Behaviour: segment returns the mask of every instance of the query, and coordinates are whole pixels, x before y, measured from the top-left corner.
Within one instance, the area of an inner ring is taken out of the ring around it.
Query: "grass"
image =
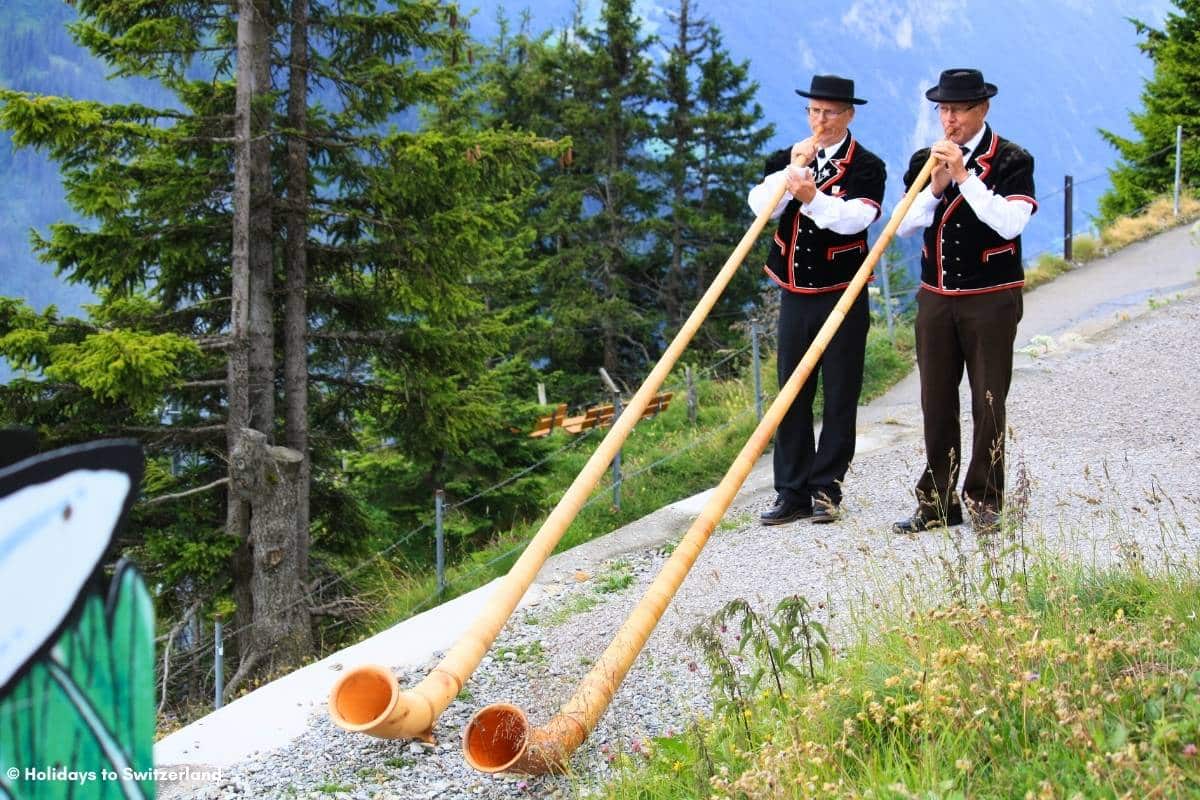
[[[546,654],[540,640],[525,644],[520,644],[513,646],[504,646],[497,649],[495,655],[497,659],[511,661],[522,664],[533,663],[543,663],[546,659]]]
[[[1045,253],[1037,257],[1032,268],[1026,268],[1024,290],[1027,292],[1085,263],[1111,254],[1129,245],[1200,218],[1200,199],[1181,194],[1179,216],[1175,217],[1173,197],[1158,198],[1138,214],[1120,218],[1101,231],[1099,236],[1081,235],[1074,237],[1072,244],[1072,261],[1051,253]]]
[[[618,759],[619,775],[603,792],[608,798],[1008,798],[1195,797],[1200,788],[1200,572],[1183,567],[1156,576],[1130,564],[1105,570],[1069,566],[1043,559],[987,601],[880,612],[835,659],[820,658],[782,675],[782,694],[774,680],[761,680],[764,650],[732,679],[714,674],[714,716]],[[794,632],[774,641],[780,651],[799,636]]]
[[[1180,213],[1177,219],[1174,214],[1173,198],[1167,197],[1157,199],[1140,214],[1118,219],[1101,233],[1100,240],[1101,247],[1107,254],[1135,242],[1143,240],[1174,227],[1200,218],[1200,199],[1181,193],[1180,202]]]
[[[695,427],[688,423],[686,402],[673,403],[666,412],[638,424],[622,449],[623,476],[620,509],[612,503],[611,472],[605,475],[556,548],[556,553],[605,534],[664,506],[711,487],[719,481],[757,424],[754,414],[753,380],[749,370],[736,380],[702,380],[697,383],[698,415]],[[364,633],[373,633],[443,601],[471,590],[506,572],[543,522],[539,519],[515,527],[460,562],[446,567],[448,590],[438,597],[434,575],[378,574],[359,592],[372,597],[376,607],[366,620]],[[882,394],[912,369],[914,344],[911,326],[898,326],[894,345],[882,324],[876,324],[869,330],[862,403]],[[583,467],[604,432],[597,432],[595,441],[565,452],[552,463],[546,480],[548,501],[556,503]],[[763,364],[764,407],[773,397],[775,362],[768,357]],[[564,446],[570,442],[569,435],[559,429],[552,435]]]

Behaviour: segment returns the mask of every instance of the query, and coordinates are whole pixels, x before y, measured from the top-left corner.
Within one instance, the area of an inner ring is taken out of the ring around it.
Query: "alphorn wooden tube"
[[[671,370],[754,245],[787,187],[783,183],[754,221],[649,375],[509,572],[501,580],[483,613],[453,646],[435,669],[415,687],[402,691],[390,669],[379,665],[365,665],[347,672],[331,689],[329,711],[334,722],[343,729],[384,738],[420,738],[431,741],[434,722],[455,698],[478,665],[537,574],[585,502]]]
[[[484,772],[514,771],[535,774],[564,771],[572,753],[592,731],[631,666],[714,530],[844,319],[918,193],[929,178],[935,160],[932,156],[925,164],[814,341],[715,490],[713,494],[672,555],[568,703],[542,728],[532,729],[525,714],[517,707],[503,703],[486,706],[474,715],[464,732],[464,756],[473,767]]]

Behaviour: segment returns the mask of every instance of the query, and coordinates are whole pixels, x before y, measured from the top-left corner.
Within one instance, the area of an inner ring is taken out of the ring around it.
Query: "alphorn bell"
[[[787,189],[783,184],[754,221],[654,368],[509,572],[501,580],[484,611],[427,677],[413,688],[402,691],[391,669],[380,665],[364,665],[349,671],[331,688],[328,710],[334,722],[345,730],[386,738],[420,738],[431,742],[434,722],[456,697],[498,635],[536,575],[578,513],[675,364],[757,240],[773,209]]]
[[[891,219],[803,357],[699,515],[602,656],[596,662],[573,696],[545,726],[534,730],[522,710],[508,703],[491,704],[476,712],[464,731],[464,757],[473,768],[490,773],[509,771],[536,774],[565,771],[571,754],[593,730],[620,684],[720,520],[849,311],[916,196],[928,180],[936,159],[931,156],[894,212]]]

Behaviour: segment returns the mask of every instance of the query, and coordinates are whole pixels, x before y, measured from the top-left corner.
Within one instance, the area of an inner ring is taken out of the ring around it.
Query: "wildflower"
[[[955,763],[955,767],[962,772],[970,772],[973,766],[973,761],[969,758],[964,757],[956,760]]]
[[[523,792],[527,791],[529,786],[528,781],[522,780],[517,783],[516,787],[518,791]]]
[[[1187,743],[1182,749],[1182,755],[1189,757],[1195,757],[1200,751],[1200,750],[1195,743]]]
[[[683,766],[682,761],[677,760],[672,763],[672,769],[674,772],[678,772],[682,770]]]

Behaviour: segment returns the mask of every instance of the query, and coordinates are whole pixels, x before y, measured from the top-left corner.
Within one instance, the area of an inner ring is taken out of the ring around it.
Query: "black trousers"
[[[866,339],[869,326],[868,302],[865,290],[856,300],[776,432],[773,457],[775,489],[781,495],[805,504],[824,493],[833,503],[841,503],[841,485],[854,454],[857,407],[862,386]],[[807,295],[781,290],[778,336],[778,381],[781,388],[786,383],[840,298],[843,292]],[[819,374],[822,380],[824,403],[820,441],[816,443],[813,426],[813,406]]]
[[[1020,287],[976,295],[946,296],[922,289],[917,295],[916,348],[920,382],[927,464],[917,484],[917,498],[924,511],[940,512],[953,502],[961,460],[959,387],[965,367],[971,390],[973,427],[971,460],[963,478],[962,495],[974,503],[999,511],[1003,507],[1004,484],[1004,451],[1006,428],[1006,399],[1011,384],[1013,343],[1024,306]]]

